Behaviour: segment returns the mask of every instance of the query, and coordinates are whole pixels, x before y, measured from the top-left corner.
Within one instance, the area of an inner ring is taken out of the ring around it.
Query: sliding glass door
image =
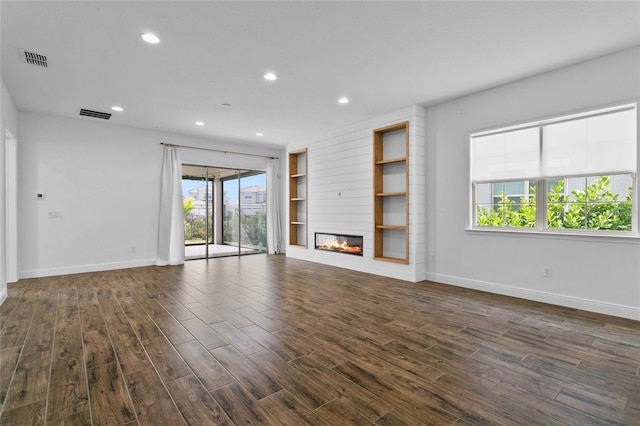
[[[258,253],[267,252],[266,235],[266,173],[257,171],[236,170],[236,174],[225,178],[222,182],[224,219],[223,224],[223,244],[237,246],[240,254]]]
[[[203,166],[183,165],[183,196],[185,239],[185,259],[204,258],[257,253],[267,252],[266,235],[266,172]]]

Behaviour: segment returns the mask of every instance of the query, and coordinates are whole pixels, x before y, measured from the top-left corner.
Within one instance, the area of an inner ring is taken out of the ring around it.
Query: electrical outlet
[[[135,246],[131,246],[131,252],[135,252],[134,253],[137,251],[137,247]]]
[[[552,268],[550,267],[544,267],[544,277],[548,278],[552,277]]]
[[[431,255],[430,257],[430,261],[432,262],[436,262],[436,255]]]

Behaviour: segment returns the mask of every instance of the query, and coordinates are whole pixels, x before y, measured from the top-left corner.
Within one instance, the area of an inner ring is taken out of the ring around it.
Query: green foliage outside
[[[235,211],[231,216],[227,217],[223,222],[223,242],[226,244],[232,244],[237,245],[238,241],[237,232],[238,217]]]
[[[189,198],[183,199],[183,207],[184,217],[186,218],[194,208],[194,199],[191,197],[187,197]]]
[[[190,214],[194,207],[194,199],[190,197],[183,200],[184,225],[185,239],[185,244],[196,244],[205,242],[206,236],[206,218],[198,217]]]
[[[190,216],[185,219],[185,244],[193,244],[204,243],[206,238],[206,219]]]
[[[258,211],[256,215],[250,216],[245,217],[244,229],[251,244],[255,247],[267,247],[266,224],[266,214],[262,211]]]
[[[610,180],[609,176],[602,176],[586,188],[586,191],[574,190],[568,195],[564,193],[564,180],[559,180],[557,184],[549,189],[547,193],[547,228],[564,229],[614,230],[630,231],[632,226],[632,188],[628,186],[628,193],[624,201],[618,201],[618,194],[609,188]],[[496,209],[477,206],[477,217],[478,225],[482,227],[500,227],[531,228],[536,227],[536,187],[531,185],[529,197],[521,197],[519,202],[510,199],[502,192]]]
[[[266,214],[262,211],[258,211],[256,215],[251,216],[243,215],[242,218],[243,240],[243,245],[250,245],[256,248],[266,248],[267,244],[266,219]],[[194,199],[190,197],[183,200],[185,240],[185,244],[200,244],[205,242],[206,236],[206,218],[192,215],[191,213],[194,208]],[[238,241],[237,231],[238,221],[238,213],[235,211],[223,221],[223,243],[237,245]]]
[[[267,243],[266,228],[266,214],[262,211],[258,211],[256,214],[251,216],[243,215],[241,219],[242,220],[243,238],[242,245],[249,245],[255,248],[265,248]],[[223,241],[227,244],[237,244],[238,240],[237,232],[238,226],[238,214],[236,210],[231,216],[224,220],[223,227]]]

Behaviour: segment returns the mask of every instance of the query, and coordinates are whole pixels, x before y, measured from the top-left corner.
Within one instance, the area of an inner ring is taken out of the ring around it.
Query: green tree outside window
[[[564,181],[560,180],[547,190],[547,227],[554,229],[577,229],[631,231],[632,223],[632,188],[628,186],[628,192],[624,201],[619,201],[617,193],[609,188],[610,182],[609,176],[601,176],[583,190],[573,190],[570,195],[565,193]],[[501,191],[499,200],[493,208],[477,206],[477,217],[478,225],[482,227],[496,227],[531,228],[536,227],[536,187],[531,185],[529,197],[521,197],[519,204],[509,198]]]

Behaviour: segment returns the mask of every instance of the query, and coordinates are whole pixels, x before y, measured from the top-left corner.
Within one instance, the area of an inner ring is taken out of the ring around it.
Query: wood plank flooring
[[[0,308],[0,425],[179,425],[281,425],[447,425],[640,425],[640,323],[633,321],[426,282],[415,284],[278,256],[258,255],[187,262],[184,266],[140,268],[26,280],[9,286],[9,297]]]

